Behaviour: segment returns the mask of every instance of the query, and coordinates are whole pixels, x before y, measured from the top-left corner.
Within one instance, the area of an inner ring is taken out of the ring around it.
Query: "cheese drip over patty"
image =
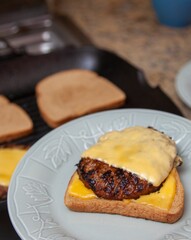
[[[136,174],[140,177],[146,180],[151,183],[155,186],[159,186],[166,178],[169,174],[174,165],[175,160],[177,155],[177,151],[176,146],[174,141],[166,135],[156,130],[151,128],[147,128],[140,126],[133,127],[127,128],[121,131],[115,131],[109,132],[102,136],[95,145],[84,151],[81,157],[86,158],[96,159],[104,162],[115,167],[123,169]]]

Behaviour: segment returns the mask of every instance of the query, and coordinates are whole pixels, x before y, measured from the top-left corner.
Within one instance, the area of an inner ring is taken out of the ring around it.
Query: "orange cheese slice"
[[[174,199],[176,192],[176,184],[175,173],[173,169],[170,174],[159,191],[152,193],[148,195],[144,195],[139,198],[135,200],[133,199],[129,200],[129,199],[123,201],[127,203],[127,204],[131,202],[131,201],[143,204],[146,204],[154,206],[168,211],[170,208]],[[68,191],[70,195],[76,197],[80,198],[84,200],[90,199],[97,198],[97,197],[91,189],[86,188],[82,182],[79,178],[77,173],[75,173],[73,177],[73,180],[69,187]]]
[[[20,160],[24,155],[26,153],[27,149],[11,148],[1,148],[0,151],[0,185],[7,186],[9,185],[11,177],[17,165]]]

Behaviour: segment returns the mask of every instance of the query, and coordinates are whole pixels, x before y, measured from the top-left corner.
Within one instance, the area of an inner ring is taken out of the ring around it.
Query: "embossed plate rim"
[[[173,136],[177,142],[181,154],[188,160],[191,156],[189,149],[191,142],[191,121],[182,117],[169,113],[159,111],[144,109],[123,109],[119,110],[111,110],[88,115],[69,122],[50,132],[42,138],[30,148],[14,172],[9,189],[8,196],[8,209],[11,220],[17,232],[22,239],[46,240],[50,239],[65,240],[82,240],[90,239],[95,240],[103,238],[104,239],[116,239],[116,234],[121,234],[119,239],[125,239],[126,234],[137,239],[142,239],[143,236],[153,240],[153,235],[158,239],[167,239],[171,240],[183,237],[186,239],[191,239],[191,209],[187,210],[181,220],[172,225],[153,222],[143,220],[105,214],[97,214],[75,213],[68,210],[63,204],[64,190],[71,175],[75,168],[71,163],[75,164],[80,153],[85,148],[94,143],[103,132],[115,129],[120,130],[126,127],[134,125],[153,126],[162,131],[168,131],[169,135],[173,134]],[[191,165],[187,161],[180,170],[184,182],[187,182]],[[79,227],[77,220],[87,224]],[[191,190],[185,189],[189,196],[191,196]],[[155,235],[151,234],[153,230],[157,233]],[[104,229],[108,233],[105,237]],[[138,227],[141,231],[135,231]],[[87,225],[89,231],[85,230]],[[64,214],[65,219],[60,213]],[[77,135],[75,127],[78,131]],[[35,168],[35,172],[31,171]],[[57,147],[62,144],[62,147]],[[99,232],[96,228],[99,227]],[[136,236],[131,235],[136,233]],[[63,145],[65,150],[63,152]],[[190,136],[188,141],[188,135]],[[62,184],[64,185],[62,190]]]
[[[182,101],[189,107],[191,108],[191,61],[189,61],[181,68],[176,77],[175,85],[176,89],[177,92]]]

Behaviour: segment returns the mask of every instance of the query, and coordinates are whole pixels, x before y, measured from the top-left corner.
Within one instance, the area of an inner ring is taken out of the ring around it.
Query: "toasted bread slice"
[[[1,103],[0,112],[1,116],[0,121],[0,142],[5,142],[25,136],[29,134],[33,131],[33,123],[30,117],[29,116],[19,105],[9,102],[9,100],[2,96],[0,98],[0,105]]]
[[[69,70],[57,73],[46,78],[42,80],[36,85],[36,89],[37,103],[41,114],[43,118],[48,125],[52,127],[56,127],[67,121],[86,114],[91,113],[102,110],[118,107],[122,105],[125,102],[126,96],[124,92],[108,80],[107,79],[97,75],[96,73],[88,70],[83,70],[78,69],[74,70]]]
[[[1,95],[0,96],[0,106],[4,105],[9,103],[9,101],[5,96]]]
[[[167,223],[171,223],[175,222],[182,216],[184,207],[184,189],[180,180],[179,175],[175,168],[174,173],[176,184],[176,190],[173,202],[172,203],[170,209],[167,210],[150,204],[141,203],[136,201],[129,201],[128,203],[125,201],[112,200],[108,200],[101,198],[89,198],[85,199],[69,194],[69,186],[73,183],[74,179],[74,174],[69,183],[65,196],[64,201],[66,206],[71,210],[81,212],[102,213],[117,214],[125,216],[140,218],[156,221]]]

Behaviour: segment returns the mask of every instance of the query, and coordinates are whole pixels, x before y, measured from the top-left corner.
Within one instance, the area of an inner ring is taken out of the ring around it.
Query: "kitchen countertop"
[[[177,28],[169,28],[161,25],[157,20],[150,1],[134,0],[95,0],[84,0],[72,1],[68,0],[62,1],[57,0],[53,1],[49,0],[50,8],[57,13],[67,15],[78,25],[85,34],[89,36],[94,44],[98,47],[106,49],[114,52],[128,61],[137,67],[143,70],[150,85],[154,87],[158,85],[169,96],[182,112],[185,117],[191,119],[191,110],[183,104],[177,95],[175,88],[175,77],[180,68],[188,61],[191,59],[191,46],[190,42],[191,36],[191,26],[189,27],[179,29]]]

